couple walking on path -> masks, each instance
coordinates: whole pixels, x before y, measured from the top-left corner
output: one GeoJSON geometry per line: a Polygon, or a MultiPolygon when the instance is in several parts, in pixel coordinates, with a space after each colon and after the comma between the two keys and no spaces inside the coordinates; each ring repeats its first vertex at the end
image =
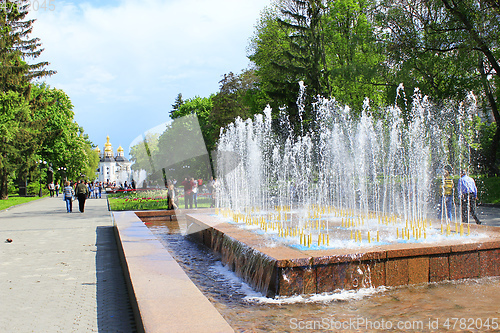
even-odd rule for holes
{"type": "Polygon", "coordinates": [[[77,198],[79,202],[79,210],[82,214],[84,211],[85,203],[86,199],[90,194],[88,189],[83,180],[80,180],[77,185],[74,192],[71,186],[69,181],[66,181],[65,186],[63,191],[64,193],[64,199],[66,203],[66,208],[68,213],[72,213],[72,206],[73,196],[77,198]]]}

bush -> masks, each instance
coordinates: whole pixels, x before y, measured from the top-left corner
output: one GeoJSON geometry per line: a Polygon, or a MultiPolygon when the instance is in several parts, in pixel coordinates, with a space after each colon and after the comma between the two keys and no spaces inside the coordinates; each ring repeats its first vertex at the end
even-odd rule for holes
{"type": "Polygon", "coordinates": [[[494,177],[478,176],[476,180],[476,184],[478,191],[478,196],[479,202],[483,203],[496,204],[500,204],[500,177],[494,177]]]}
{"type": "Polygon", "coordinates": [[[14,195],[19,193],[19,189],[18,188],[15,184],[13,180],[10,180],[8,184],[8,194],[10,195],[14,195]]]}
{"type": "MultiPolygon", "coordinates": [[[[37,196],[39,195],[40,187],[40,183],[37,181],[32,181],[28,184],[27,189],[27,195],[30,196],[37,196]]],[[[45,185],[43,183],[42,186],[42,194],[43,196],[48,194],[49,192],[45,185]]]]}

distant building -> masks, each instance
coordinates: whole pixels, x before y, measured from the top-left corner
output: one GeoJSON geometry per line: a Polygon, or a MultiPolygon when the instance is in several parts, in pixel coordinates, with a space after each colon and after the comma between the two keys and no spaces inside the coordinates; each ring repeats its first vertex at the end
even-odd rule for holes
{"type": "Polygon", "coordinates": [[[104,152],[102,155],[100,150],[97,146],[96,151],[98,152],[100,159],[99,166],[96,172],[96,174],[98,181],[111,183],[116,182],[117,187],[118,186],[126,181],[129,185],[132,180],[132,175],[131,162],[126,158],[124,156],[124,149],[120,146],[117,150],[116,156],[114,156],[113,149],[108,135],[105,145],[104,152]]]}

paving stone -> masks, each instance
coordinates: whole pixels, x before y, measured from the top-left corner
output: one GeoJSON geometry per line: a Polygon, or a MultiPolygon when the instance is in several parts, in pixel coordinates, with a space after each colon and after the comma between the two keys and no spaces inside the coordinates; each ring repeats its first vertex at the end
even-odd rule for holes
{"type": "Polygon", "coordinates": [[[63,200],[56,198],[46,198],[0,212],[0,239],[12,238],[12,243],[0,242],[0,293],[2,297],[0,304],[0,332],[137,332],[135,324],[123,274],[120,264],[110,214],[107,210],[106,200],[93,199],[87,200],[85,213],[66,214],[63,200]]]}

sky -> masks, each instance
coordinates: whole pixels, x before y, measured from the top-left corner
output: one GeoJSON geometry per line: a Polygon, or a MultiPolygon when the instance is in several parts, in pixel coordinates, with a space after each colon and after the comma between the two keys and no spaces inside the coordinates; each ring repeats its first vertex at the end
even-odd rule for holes
{"type": "Polygon", "coordinates": [[[237,74],[249,66],[247,49],[262,11],[271,4],[271,0],[93,0],[85,1],[41,0],[42,7],[30,7],[29,18],[35,18],[31,37],[39,38],[45,51],[36,61],[50,61],[49,69],[56,70],[57,74],[44,80],[48,85],[66,91],[74,106],[75,120],[89,136],[91,141],[103,150],[108,134],[114,150],[121,146],[129,153],[129,146],[134,139],[150,129],[169,121],[169,113],[179,92],[185,100],[196,96],[207,97],[219,90],[219,82],[224,74],[232,72],[237,74]]]}

